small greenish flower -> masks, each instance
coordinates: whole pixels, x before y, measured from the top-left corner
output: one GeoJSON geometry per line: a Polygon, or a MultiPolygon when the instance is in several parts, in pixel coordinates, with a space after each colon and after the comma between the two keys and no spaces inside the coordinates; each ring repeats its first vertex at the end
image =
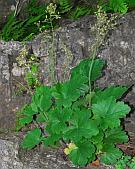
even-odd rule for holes
{"type": "MultiPolygon", "coordinates": [[[[54,20],[55,19],[59,19],[60,17],[59,12],[56,11],[57,6],[55,5],[57,4],[50,3],[47,7],[47,11],[51,18],[52,16],[54,20]]],[[[48,19],[48,16],[46,14],[46,19],[48,19]]]]}

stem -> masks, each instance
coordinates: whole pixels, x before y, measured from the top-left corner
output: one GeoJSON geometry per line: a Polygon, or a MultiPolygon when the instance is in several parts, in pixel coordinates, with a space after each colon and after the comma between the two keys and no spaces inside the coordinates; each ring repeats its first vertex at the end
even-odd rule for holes
{"type": "Polygon", "coordinates": [[[33,122],[35,126],[36,127],[40,129],[43,136],[47,137],[47,136],[44,130],[36,120],[33,120],[33,122]]]}
{"type": "Polygon", "coordinates": [[[67,147],[68,144],[62,139],[61,138],[60,143],[63,148],[67,147]]]}
{"type": "Polygon", "coordinates": [[[54,55],[54,46],[55,48],[54,43],[54,31],[52,22],[53,20],[51,14],[50,16],[50,20],[52,35],[52,47],[50,53],[51,51],[51,57],[50,55],[51,59],[50,67],[51,71],[50,69],[51,73],[51,76],[52,84],[55,84],[56,82],[55,75],[55,71],[56,59],[54,55]]]}
{"type": "MultiPolygon", "coordinates": [[[[97,46],[95,45],[94,49],[90,58],[92,58],[92,61],[90,65],[89,74],[89,92],[91,96],[92,90],[92,86],[91,81],[92,71],[94,63],[95,58],[96,58],[97,51],[98,47],[97,49],[98,44],[97,46]]],[[[91,106],[91,98],[90,96],[89,106],[91,106]]]]}
{"type": "MultiPolygon", "coordinates": [[[[97,23],[95,25],[94,30],[96,30],[96,38],[95,36],[96,41],[94,45],[93,44],[92,49],[91,53],[92,53],[90,58],[92,59],[91,64],[89,70],[89,91],[91,96],[92,92],[92,83],[91,85],[92,78],[91,80],[93,66],[94,64],[94,59],[96,58],[98,50],[99,50],[99,48],[102,44],[103,43],[108,32],[108,31],[114,27],[114,24],[111,22],[116,18],[113,18],[109,19],[106,14],[106,13],[102,11],[102,7],[99,7],[98,11],[97,12],[97,23]]],[[[91,99],[92,99],[90,96],[89,105],[90,107],[91,105],[91,99]]],[[[93,87],[94,89],[94,86],[93,87]]]]}

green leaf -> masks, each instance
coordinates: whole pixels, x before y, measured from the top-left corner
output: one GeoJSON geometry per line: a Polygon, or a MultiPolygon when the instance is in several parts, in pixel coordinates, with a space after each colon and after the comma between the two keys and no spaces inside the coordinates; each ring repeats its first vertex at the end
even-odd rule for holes
{"type": "Polygon", "coordinates": [[[21,118],[20,117],[17,121],[17,123],[16,130],[18,131],[24,127],[25,125],[30,124],[33,120],[34,119],[30,116],[25,117],[21,118]]]}
{"type": "Polygon", "coordinates": [[[116,144],[117,143],[124,143],[128,141],[128,135],[127,137],[126,132],[122,131],[123,130],[119,127],[120,128],[115,128],[111,130],[106,131],[105,136],[106,134],[104,141],[106,143],[110,143],[108,142],[116,144]]]}
{"type": "Polygon", "coordinates": [[[86,77],[81,77],[75,76],[75,77],[66,82],[62,84],[58,84],[54,86],[52,90],[52,94],[56,100],[57,104],[58,105],[62,106],[63,105],[65,107],[69,107],[71,106],[73,101],[75,101],[81,96],[82,92],[83,89],[83,93],[86,91],[83,84],[88,81],[87,80],[86,77]]]}
{"type": "Polygon", "coordinates": [[[85,98],[82,97],[76,101],[72,104],[72,109],[83,108],[81,109],[86,108],[87,104],[87,103],[85,98]]]}
{"type": "Polygon", "coordinates": [[[127,12],[128,8],[126,1],[127,0],[109,0],[109,8],[115,12],[118,12],[124,14],[127,12]]]}
{"type": "MultiPolygon", "coordinates": [[[[115,165],[116,169],[123,169],[127,168],[128,164],[128,163],[131,159],[131,157],[129,156],[123,155],[117,162],[115,165]]],[[[131,162],[130,161],[130,163],[131,163],[131,162]]]]}
{"type": "Polygon", "coordinates": [[[24,110],[22,113],[25,115],[32,116],[36,114],[32,109],[31,105],[28,105],[24,110]]]}
{"type": "Polygon", "coordinates": [[[85,96],[86,92],[87,94],[89,90],[89,86],[85,84],[82,84],[81,88],[80,86],[80,90],[81,96],[85,96]]]}
{"type": "Polygon", "coordinates": [[[114,86],[112,86],[103,90],[99,90],[94,94],[92,99],[92,103],[95,103],[102,100],[106,100],[108,98],[112,96],[113,97],[116,99],[120,99],[122,96],[128,89],[127,87],[119,86],[120,87],[114,86]]]}
{"type": "Polygon", "coordinates": [[[43,112],[39,112],[41,113],[37,115],[36,120],[36,121],[40,123],[48,121],[47,120],[47,119],[43,112]]]}
{"type": "MultiPolygon", "coordinates": [[[[54,86],[52,90],[52,94],[56,100],[57,104],[62,105],[65,107],[69,107],[73,104],[71,103],[75,101],[82,95],[83,95],[88,92],[88,87],[86,84],[88,83],[89,77],[89,72],[90,66],[92,61],[90,59],[86,59],[88,60],[81,61],[79,65],[75,68],[72,69],[71,76],[70,80],[62,84],[58,84],[54,86]]],[[[101,71],[104,65],[104,61],[98,59],[94,61],[92,73],[91,80],[93,81],[97,79],[101,74],[101,71]]]]}
{"type": "Polygon", "coordinates": [[[134,160],[129,162],[128,161],[127,165],[129,168],[134,169],[135,169],[135,161],[134,160]]]}
{"type": "Polygon", "coordinates": [[[127,0],[127,2],[130,8],[131,7],[135,7],[135,1],[133,0],[127,0]]]}
{"type": "Polygon", "coordinates": [[[72,111],[70,109],[66,108],[64,109],[56,109],[49,112],[49,121],[50,121],[46,127],[46,130],[50,133],[56,134],[60,134],[62,132],[67,128],[67,123],[65,122],[68,122],[71,117],[72,113],[72,111]]]}
{"type": "Polygon", "coordinates": [[[33,95],[32,100],[31,106],[33,111],[37,113],[38,113],[39,110],[38,105],[37,106],[35,99],[36,101],[36,97],[34,96],[33,95]]]}
{"type": "Polygon", "coordinates": [[[32,110],[31,105],[27,105],[19,112],[18,113],[17,126],[17,130],[19,130],[26,125],[30,124],[33,120],[33,115],[37,114],[35,113],[36,112],[32,110]]]}
{"type": "Polygon", "coordinates": [[[73,4],[71,0],[58,0],[58,2],[60,6],[60,12],[63,13],[67,12],[71,10],[73,6],[73,4]]]}
{"type": "Polygon", "coordinates": [[[57,145],[55,144],[61,139],[61,135],[59,134],[54,134],[53,132],[53,134],[47,137],[42,139],[43,142],[45,147],[57,145]]]}
{"type": "MultiPolygon", "coordinates": [[[[92,60],[90,59],[84,59],[86,60],[81,61],[79,65],[72,69],[71,74],[71,79],[75,77],[75,76],[80,77],[86,77],[88,82],[89,78],[89,72],[92,62],[92,60]]],[[[103,67],[105,64],[105,62],[104,61],[100,59],[98,59],[94,60],[94,61],[91,74],[91,82],[94,81],[99,78],[102,74],[101,72],[102,72],[103,67]]]]}
{"type": "Polygon", "coordinates": [[[47,111],[50,107],[52,104],[52,102],[51,97],[52,99],[50,87],[46,86],[43,86],[41,89],[42,94],[41,92],[40,96],[39,105],[38,105],[41,111],[47,111]]]}
{"type": "Polygon", "coordinates": [[[21,148],[32,149],[33,148],[41,142],[41,130],[39,128],[35,128],[35,129],[29,132],[28,132],[23,141],[21,145],[23,147],[21,148]]]}
{"type": "Polygon", "coordinates": [[[111,97],[106,100],[102,100],[98,102],[97,103],[92,105],[93,117],[95,119],[101,119],[101,124],[100,124],[103,129],[107,129],[108,127],[113,128],[118,127],[120,124],[120,120],[118,119],[123,118],[131,111],[129,110],[131,110],[129,106],[125,104],[123,103],[125,102],[116,102],[116,100],[112,97],[111,97]]]}
{"type": "Polygon", "coordinates": [[[39,105],[38,105],[41,111],[46,111],[50,108],[52,104],[51,95],[50,93],[47,93],[47,91],[42,95],[41,96],[39,101],[39,105]]]}
{"type": "Polygon", "coordinates": [[[34,16],[30,17],[28,18],[30,19],[28,19],[26,24],[29,25],[33,23],[34,23],[38,22],[43,15],[42,13],[41,15],[40,15],[33,17],[34,16]]]}
{"type": "Polygon", "coordinates": [[[111,164],[115,164],[116,163],[118,159],[120,159],[123,153],[121,152],[123,151],[121,151],[117,148],[110,144],[106,144],[106,146],[105,144],[102,151],[104,152],[102,156],[101,154],[101,161],[106,164],[108,165],[111,164]]]}
{"type": "Polygon", "coordinates": [[[69,155],[70,160],[72,161],[74,165],[84,166],[89,162],[93,161],[95,157],[94,152],[95,154],[95,149],[94,145],[90,142],[86,142],[88,141],[85,142],[76,144],[76,145],[78,148],[71,151],[71,153],[69,155]]]}
{"type": "Polygon", "coordinates": [[[93,136],[97,135],[99,131],[97,127],[97,125],[94,121],[94,120],[89,119],[91,115],[91,111],[86,109],[81,110],[77,109],[78,110],[75,110],[72,116],[72,120],[70,121],[68,122],[70,122],[70,126],[69,126],[66,131],[65,129],[64,137],[65,139],[70,140],[70,139],[74,141],[78,141],[82,139],[83,137],[87,138],[91,138],[93,136]]]}
{"type": "Polygon", "coordinates": [[[71,19],[76,19],[82,17],[80,16],[88,15],[92,13],[92,9],[88,7],[77,6],[76,9],[73,10],[71,14],[71,18],[70,16],[71,19]]]}
{"type": "Polygon", "coordinates": [[[38,65],[37,64],[33,64],[31,67],[32,74],[33,73],[38,73],[38,65]]]}
{"type": "Polygon", "coordinates": [[[7,21],[7,22],[4,26],[2,30],[2,39],[6,41],[10,40],[10,36],[9,38],[10,34],[10,31],[14,25],[16,21],[16,17],[14,16],[14,12],[10,12],[12,13],[8,16],[7,21]]]}
{"type": "Polygon", "coordinates": [[[99,132],[95,137],[94,135],[91,139],[91,141],[96,147],[96,152],[99,153],[103,147],[103,146],[104,132],[102,130],[100,131],[99,132]]]}
{"type": "Polygon", "coordinates": [[[49,86],[41,86],[37,88],[34,96],[32,97],[32,101],[31,106],[33,110],[34,111],[38,112],[39,111],[46,111],[50,108],[52,104],[52,100],[50,99],[52,99],[51,90],[49,86]]]}
{"type": "Polygon", "coordinates": [[[32,109],[31,105],[26,105],[20,112],[19,114],[21,115],[32,116],[36,114],[32,109]]]}

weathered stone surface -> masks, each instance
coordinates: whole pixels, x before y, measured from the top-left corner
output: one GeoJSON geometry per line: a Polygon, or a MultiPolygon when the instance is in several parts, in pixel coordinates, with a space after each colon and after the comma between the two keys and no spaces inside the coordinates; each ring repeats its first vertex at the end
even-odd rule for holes
{"type": "Polygon", "coordinates": [[[15,125],[15,113],[21,106],[19,105],[23,105],[23,102],[25,102],[26,98],[21,96],[14,99],[13,96],[14,91],[13,90],[13,79],[14,79],[12,75],[13,62],[15,62],[15,59],[18,54],[19,50],[23,47],[22,46],[20,43],[16,42],[17,43],[11,42],[7,42],[9,43],[3,42],[1,40],[0,45],[0,129],[8,128],[13,128],[15,125]]]}
{"type": "MultiPolygon", "coordinates": [[[[10,135],[10,137],[8,136],[9,137],[2,139],[1,137],[0,142],[0,169],[77,169],[77,167],[73,166],[69,161],[65,161],[63,157],[63,152],[60,150],[44,149],[41,147],[34,150],[29,151],[21,150],[19,147],[19,139],[14,135],[10,135]]],[[[113,167],[111,166],[104,166],[100,165],[102,166],[98,169],[113,169],[113,167]]],[[[85,168],[80,168],[83,169],[94,169],[94,167],[83,167],[85,168]]]]}
{"type": "MultiPolygon", "coordinates": [[[[12,42],[5,42],[1,41],[0,44],[0,50],[1,54],[0,56],[1,60],[0,65],[0,74],[1,80],[0,78],[1,86],[0,84],[1,91],[1,95],[0,99],[1,103],[0,108],[1,109],[0,114],[0,128],[10,128],[14,126],[15,122],[15,111],[20,108],[23,103],[26,102],[26,98],[21,96],[17,97],[13,97],[13,95],[15,87],[16,80],[20,82],[21,78],[23,78],[22,76],[18,77],[19,72],[16,68],[16,58],[19,54],[19,52],[23,49],[23,45],[21,44],[22,43],[10,41],[12,42]],[[18,73],[14,73],[17,72],[18,71],[18,73]]],[[[57,79],[61,80],[62,78],[60,77],[65,76],[65,79],[68,78],[66,72],[68,72],[74,64],[75,65],[81,59],[82,59],[88,55],[88,41],[86,37],[88,37],[88,36],[85,31],[85,26],[81,31],[78,25],[82,23],[73,23],[73,24],[68,27],[70,28],[59,28],[55,33],[55,37],[54,46],[53,48],[56,53],[57,63],[56,69],[57,73],[57,79]],[[70,56],[66,57],[67,53],[70,56]]],[[[52,45],[52,35],[45,31],[44,35],[40,35],[31,42],[27,44],[28,48],[32,48],[33,53],[41,59],[41,68],[43,83],[45,84],[49,84],[50,82],[50,76],[48,76],[49,64],[49,63],[51,56],[49,56],[50,49],[52,45]]],[[[85,24],[90,23],[89,16],[84,21],[85,24]]]]}
{"type": "MultiPolygon", "coordinates": [[[[135,21],[135,11],[133,11],[133,12],[122,17],[119,21],[119,25],[115,31],[113,31],[108,41],[108,45],[106,45],[99,55],[99,57],[101,57],[107,61],[107,66],[105,70],[105,74],[102,79],[99,80],[98,83],[100,86],[105,87],[108,85],[123,85],[132,86],[132,88],[127,95],[125,99],[126,102],[130,102],[129,103],[133,108],[135,105],[135,64],[135,21]]],[[[132,111],[125,120],[125,124],[126,130],[132,133],[135,133],[135,114],[134,107],[132,111]]]]}
{"type": "MultiPolygon", "coordinates": [[[[119,21],[119,25],[116,30],[113,31],[109,37],[108,44],[105,45],[103,49],[102,48],[98,56],[104,58],[107,62],[107,66],[104,72],[105,76],[102,77],[97,83],[97,85],[103,88],[111,84],[120,85],[135,85],[135,68],[134,70],[135,56],[135,10],[134,12],[129,13],[124,16],[119,21]]],[[[90,29],[94,22],[94,17],[89,16],[81,19],[81,20],[71,23],[65,27],[60,28],[55,31],[54,47],[54,51],[56,52],[57,63],[56,67],[57,73],[57,79],[62,81],[61,77],[68,78],[68,73],[64,75],[65,70],[68,71],[82,59],[88,56],[90,51],[90,47],[94,40],[94,36],[90,29]],[[67,52],[70,57],[67,59],[67,52]]],[[[14,96],[15,83],[21,82],[24,77],[20,74],[21,70],[17,68],[16,62],[16,58],[20,52],[24,47],[21,43],[17,42],[6,42],[0,41],[0,129],[10,129],[14,127],[15,123],[15,114],[16,110],[20,108],[28,99],[22,96],[14,96]]],[[[0,142],[0,169],[19,169],[51,169],[55,168],[60,169],[71,169],[75,168],[70,163],[63,160],[63,155],[60,150],[56,151],[50,149],[44,150],[42,148],[26,152],[20,150],[19,145],[19,139],[12,135],[11,138],[1,137],[0,142]]],[[[46,84],[50,83],[50,79],[48,75],[48,66],[50,58],[49,52],[51,48],[52,41],[51,40],[51,36],[47,31],[45,33],[37,37],[32,41],[25,45],[28,47],[32,47],[33,53],[41,59],[41,69],[43,81],[46,84]]],[[[126,120],[126,128],[130,133],[135,135],[135,112],[132,112],[126,120]]],[[[132,89],[127,96],[125,100],[129,102],[131,105],[135,106],[135,89],[133,86],[132,89]]],[[[103,166],[102,169],[108,168],[103,166]]]]}
{"type": "MultiPolygon", "coordinates": [[[[119,85],[121,84],[130,86],[135,84],[135,71],[134,67],[135,59],[135,21],[135,11],[127,14],[120,19],[118,27],[113,31],[109,37],[108,44],[105,45],[103,49],[102,48],[98,56],[104,58],[107,62],[107,67],[105,71],[105,76],[98,83],[99,86],[104,87],[111,84],[119,85]]],[[[94,34],[90,30],[95,20],[93,16],[87,16],[78,21],[71,23],[54,31],[54,45],[53,49],[56,55],[56,64],[57,79],[62,81],[62,77],[67,78],[68,74],[67,72],[82,59],[89,56],[90,49],[91,45],[94,41],[94,34]]],[[[0,128],[10,128],[15,124],[14,120],[16,116],[13,116],[14,112],[25,102],[26,102],[26,98],[20,96],[15,98],[13,97],[14,87],[15,82],[14,79],[21,80],[22,76],[18,78],[18,74],[13,74],[15,69],[16,57],[21,49],[23,49],[23,45],[18,42],[6,42],[0,41],[0,88],[1,94],[0,99],[0,128]]],[[[33,41],[25,45],[28,47],[32,47],[33,53],[41,59],[41,69],[43,81],[46,84],[50,83],[50,78],[48,75],[48,64],[51,59],[50,52],[52,45],[52,37],[47,31],[45,33],[36,37],[33,41]]],[[[128,123],[126,122],[127,130],[134,132],[135,130],[135,116],[133,111],[127,119],[128,123]]],[[[132,90],[128,95],[126,100],[130,102],[130,104],[135,106],[135,91],[134,86],[132,90]]]]}

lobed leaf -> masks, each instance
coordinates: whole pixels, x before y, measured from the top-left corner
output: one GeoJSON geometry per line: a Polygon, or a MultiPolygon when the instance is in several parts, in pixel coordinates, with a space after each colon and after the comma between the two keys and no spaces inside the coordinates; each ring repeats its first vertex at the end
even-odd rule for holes
{"type": "MultiPolygon", "coordinates": [[[[75,76],[82,77],[86,77],[88,82],[89,78],[89,71],[92,63],[92,59],[86,59],[82,61],[81,61],[79,65],[72,69],[71,74],[71,79],[75,77],[75,76]]],[[[101,72],[102,72],[103,67],[105,64],[105,62],[103,60],[99,59],[95,59],[92,67],[91,78],[91,82],[94,81],[99,78],[102,74],[101,72]]]]}
{"type": "Polygon", "coordinates": [[[37,115],[36,120],[38,123],[46,122],[47,121],[47,117],[45,116],[44,112],[39,112],[41,113],[37,115]]]}
{"type": "Polygon", "coordinates": [[[122,96],[128,89],[127,87],[119,86],[110,86],[110,87],[103,90],[99,90],[96,92],[95,93],[92,99],[92,103],[95,103],[102,100],[105,100],[112,96],[112,98],[113,96],[116,100],[121,98],[122,96]]]}
{"type": "Polygon", "coordinates": [[[49,86],[41,86],[37,88],[35,94],[32,98],[32,101],[31,106],[34,112],[35,110],[35,112],[42,111],[46,111],[50,108],[52,104],[52,99],[51,101],[52,97],[51,90],[49,86]]]}
{"type": "Polygon", "coordinates": [[[33,148],[41,142],[41,130],[39,128],[35,128],[35,129],[29,132],[28,132],[23,141],[21,145],[23,147],[21,148],[32,149],[33,148]]]}
{"type": "Polygon", "coordinates": [[[79,110],[74,111],[74,114],[72,116],[72,120],[70,122],[70,126],[65,130],[64,134],[64,138],[68,140],[71,140],[75,142],[75,141],[79,141],[83,138],[91,138],[93,136],[97,135],[99,131],[97,125],[94,121],[95,120],[89,119],[91,115],[91,114],[90,110],[85,109],[81,110],[77,109],[79,110]]]}
{"type": "Polygon", "coordinates": [[[56,134],[54,133],[49,136],[44,138],[42,138],[42,142],[43,142],[45,147],[52,146],[54,146],[56,143],[57,142],[61,139],[61,135],[60,134],[56,134]]]}
{"type": "Polygon", "coordinates": [[[99,132],[95,137],[94,135],[91,139],[91,142],[95,145],[96,149],[96,152],[99,153],[103,147],[104,143],[103,144],[104,136],[104,132],[101,130],[99,130],[99,132]]]}
{"type": "Polygon", "coordinates": [[[77,100],[82,94],[82,89],[83,91],[83,93],[88,90],[87,89],[86,86],[82,85],[87,81],[86,77],[81,77],[75,76],[75,77],[66,82],[62,84],[57,84],[57,85],[53,87],[52,92],[53,97],[56,99],[57,105],[63,106],[62,105],[65,107],[71,107],[72,103],[73,102],[77,100]]]}
{"type": "Polygon", "coordinates": [[[95,158],[95,154],[94,156],[95,152],[95,148],[94,145],[90,142],[86,141],[86,142],[76,144],[77,148],[77,149],[72,150],[70,154],[69,155],[70,160],[72,161],[74,165],[84,166],[89,162],[94,160],[95,158]]]}
{"type": "Polygon", "coordinates": [[[125,104],[123,103],[125,102],[116,102],[116,100],[112,97],[111,97],[106,100],[102,100],[98,102],[97,103],[92,105],[92,109],[94,117],[92,118],[97,119],[101,119],[101,124],[100,124],[103,129],[107,129],[108,127],[110,128],[114,128],[120,126],[120,118],[124,118],[130,111],[131,110],[129,106],[125,104]]]}
{"type": "Polygon", "coordinates": [[[17,121],[17,130],[19,130],[26,125],[30,124],[33,120],[33,115],[37,114],[35,113],[36,112],[32,110],[31,105],[26,105],[18,114],[19,117],[17,121]]]}
{"type": "Polygon", "coordinates": [[[105,136],[106,134],[104,141],[105,143],[109,143],[109,142],[114,144],[119,143],[124,143],[128,141],[128,135],[127,137],[126,132],[122,131],[123,130],[119,127],[120,128],[116,128],[106,131],[105,136]]]}
{"type": "Polygon", "coordinates": [[[55,109],[49,112],[49,117],[48,115],[49,119],[49,122],[46,127],[46,130],[50,133],[60,134],[62,132],[67,128],[67,123],[65,122],[68,122],[71,117],[72,113],[72,111],[70,109],[66,108],[64,109],[55,109]]]}
{"type": "Polygon", "coordinates": [[[101,156],[101,161],[106,164],[108,165],[111,164],[115,164],[116,163],[118,159],[120,159],[123,153],[117,148],[113,146],[115,145],[112,145],[108,143],[109,144],[105,144],[102,151],[104,152],[101,156]]]}

